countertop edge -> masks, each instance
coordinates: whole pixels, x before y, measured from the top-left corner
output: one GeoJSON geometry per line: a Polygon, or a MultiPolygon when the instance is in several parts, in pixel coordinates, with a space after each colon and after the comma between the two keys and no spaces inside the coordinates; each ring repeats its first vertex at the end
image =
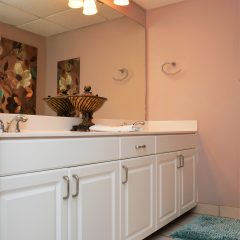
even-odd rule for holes
{"type": "Polygon", "coordinates": [[[196,130],[181,130],[179,131],[175,130],[173,131],[146,131],[126,132],[73,132],[69,131],[43,132],[32,132],[12,133],[0,133],[0,140],[12,139],[33,138],[83,138],[102,137],[112,137],[117,136],[115,137],[127,136],[131,136],[152,135],[160,135],[181,134],[193,134],[197,132],[196,130]]]}

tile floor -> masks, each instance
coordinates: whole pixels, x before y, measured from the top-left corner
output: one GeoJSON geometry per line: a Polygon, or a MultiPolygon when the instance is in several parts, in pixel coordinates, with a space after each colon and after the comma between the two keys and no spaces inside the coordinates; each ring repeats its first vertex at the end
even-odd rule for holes
{"type": "Polygon", "coordinates": [[[190,222],[199,215],[198,214],[194,214],[190,212],[185,214],[171,223],[170,223],[166,226],[154,233],[150,236],[144,239],[145,240],[170,240],[173,238],[169,237],[170,234],[182,226],[190,222]]]}

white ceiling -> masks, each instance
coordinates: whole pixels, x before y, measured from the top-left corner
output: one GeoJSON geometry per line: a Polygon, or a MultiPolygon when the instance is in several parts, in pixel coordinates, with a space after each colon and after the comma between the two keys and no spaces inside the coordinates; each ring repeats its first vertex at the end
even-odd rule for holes
{"type": "Polygon", "coordinates": [[[184,1],[185,0],[132,0],[136,3],[143,8],[149,10],[147,9],[151,9],[161,7],[172,4],[184,1]]]}
{"type": "Polygon", "coordinates": [[[103,22],[109,20],[115,19],[124,16],[112,8],[111,8],[103,4],[97,3],[98,14],[91,16],[84,16],[82,13],[82,9],[70,9],[68,6],[68,0],[0,0],[0,22],[6,23],[17,27],[37,34],[43,36],[49,36],[65,32],[71,30],[76,29],[103,22]]]}
{"type": "MultiPolygon", "coordinates": [[[[80,28],[118,18],[123,16],[122,14],[104,4],[101,4],[97,2],[98,14],[91,16],[84,16],[82,13],[82,9],[70,9],[68,6],[68,0],[0,0],[0,22],[6,23],[42,36],[49,36],[80,28]]],[[[133,1],[145,9],[150,9],[164,6],[170,4],[180,2],[185,0],[131,0],[133,1]]]]}

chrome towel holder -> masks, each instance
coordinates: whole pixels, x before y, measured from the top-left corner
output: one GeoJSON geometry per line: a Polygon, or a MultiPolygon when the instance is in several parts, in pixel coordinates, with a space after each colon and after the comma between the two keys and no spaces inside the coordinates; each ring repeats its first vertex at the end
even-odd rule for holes
{"type": "Polygon", "coordinates": [[[120,68],[122,69],[118,69],[119,74],[120,73],[119,77],[112,77],[113,80],[118,81],[122,81],[126,79],[129,75],[129,72],[127,68],[120,68]]]}
{"type": "Polygon", "coordinates": [[[174,71],[171,71],[171,69],[175,69],[177,66],[176,62],[165,62],[162,66],[162,70],[165,74],[170,75],[175,75],[181,72],[182,70],[183,69],[178,69],[174,71]]]}

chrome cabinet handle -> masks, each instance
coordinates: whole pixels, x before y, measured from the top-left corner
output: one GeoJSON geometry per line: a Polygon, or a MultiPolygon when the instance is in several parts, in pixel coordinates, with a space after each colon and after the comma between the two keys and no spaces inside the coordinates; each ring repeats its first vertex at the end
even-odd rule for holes
{"type": "Polygon", "coordinates": [[[181,168],[184,167],[184,157],[181,153],[181,155],[178,155],[177,158],[177,168],[181,168]]]}
{"type": "Polygon", "coordinates": [[[69,177],[67,176],[63,176],[63,179],[66,181],[67,185],[67,195],[63,197],[63,200],[67,200],[69,198],[70,194],[70,184],[69,177]]]}
{"type": "Polygon", "coordinates": [[[136,145],[135,148],[137,150],[146,148],[147,147],[144,143],[144,145],[136,145]]]}
{"type": "Polygon", "coordinates": [[[126,166],[122,166],[122,170],[123,168],[125,170],[126,178],[125,176],[125,181],[122,181],[122,184],[126,184],[128,181],[128,168],[126,166]]]}
{"type": "Polygon", "coordinates": [[[75,194],[72,195],[73,198],[78,197],[79,193],[79,177],[76,175],[72,175],[72,176],[76,181],[76,190],[75,194]]]}
{"type": "Polygon", "coordinates": [[[177,158],[177,168],[181,168],[181,155],[178,155],[177,158]]]}
{"type": "Polygon", "coordinates": [[[181,167],[184,167],[184,157],[185,156],[181,155],[180,162],[181,167]]]}

